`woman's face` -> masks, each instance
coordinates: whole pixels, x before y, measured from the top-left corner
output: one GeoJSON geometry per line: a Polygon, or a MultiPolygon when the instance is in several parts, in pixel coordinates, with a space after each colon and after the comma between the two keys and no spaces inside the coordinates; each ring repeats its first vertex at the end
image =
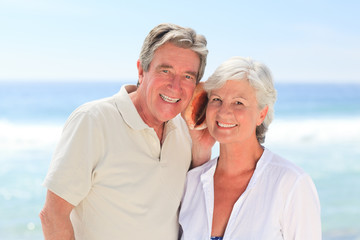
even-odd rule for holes
{"type": "Polygon", "coordinates": [[[206,121],[210,134],[220,143],[231,143],[249,141],[257,141],[256,136],[256,127],[262,123],[267,113],[267,107],[261,110],[258,108],[258,104],[256,98],[256,93],[247,80],[228,80],[224,86],[218,89],[213,90],[210,95],[206,113],[206,121]]]}

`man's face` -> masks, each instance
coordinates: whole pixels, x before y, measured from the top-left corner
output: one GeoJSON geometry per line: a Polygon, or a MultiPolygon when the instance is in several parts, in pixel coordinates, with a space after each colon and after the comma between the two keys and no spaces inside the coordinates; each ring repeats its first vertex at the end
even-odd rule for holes
{"type": "Polygon", "coordinates": [[[152,61],[147,72],[143,71],[141,64],[138,63],[139,81],[140,85],[138,89],[138,93],[140,98],[140,109],[139,113],[143,120],[150,126],[156,126],[173,118],[185,109],[191,98],[196,85],[196,81],[200,64],[200,59],[198,54],[189,49],[180,48],[170,43],[166,43],[155,51],[152,61]]]}

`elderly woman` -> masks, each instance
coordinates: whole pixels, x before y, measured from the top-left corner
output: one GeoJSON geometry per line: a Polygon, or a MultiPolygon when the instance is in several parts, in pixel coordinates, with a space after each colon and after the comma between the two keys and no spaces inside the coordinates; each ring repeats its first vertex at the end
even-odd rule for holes
{"type": "Polygon", "coordinates": [[[193,169],[188,173],[186,188],[183,198],[179,219],[183,232],[181,239],[198,240],[212,239],[235,240],[233,239],[260,240],[297,239],[312,240],[321,239],[320,205],[316,189],[309,175],[297,166],[260,145],[265,141],[265,134],[273,118],[274,106],[276,99],[276,93],[270,72],[266,66],[247,58],[233,57],[218,67],[215,72],[204,84],[209,100],[206,111],[206,123],[210,134],[220,143],[220,155],[201,166],[193,169]]]}

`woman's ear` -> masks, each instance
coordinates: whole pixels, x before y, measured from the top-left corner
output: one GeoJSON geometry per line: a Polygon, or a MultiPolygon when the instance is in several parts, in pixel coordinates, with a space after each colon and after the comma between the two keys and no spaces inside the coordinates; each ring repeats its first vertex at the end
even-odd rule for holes
{"type": "Polygon", "coordinates": [[[261,110],[260,111],[259,117],[258,119],[257,126],[260,126],[263,122],[267,114],[268,110],[268,106],[266,106],[261,110]]]}

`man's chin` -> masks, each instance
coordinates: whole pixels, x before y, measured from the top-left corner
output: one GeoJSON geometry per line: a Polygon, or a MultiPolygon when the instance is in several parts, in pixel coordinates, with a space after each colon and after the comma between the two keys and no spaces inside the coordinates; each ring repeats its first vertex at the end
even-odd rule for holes
{"type": "Polygon", "coordinates": [[[180,112],[179,113],[175,112],[176,113],[167,114],[162,116],[161,118],[163,122],[166,122],[176,117],[180,112]]]}

